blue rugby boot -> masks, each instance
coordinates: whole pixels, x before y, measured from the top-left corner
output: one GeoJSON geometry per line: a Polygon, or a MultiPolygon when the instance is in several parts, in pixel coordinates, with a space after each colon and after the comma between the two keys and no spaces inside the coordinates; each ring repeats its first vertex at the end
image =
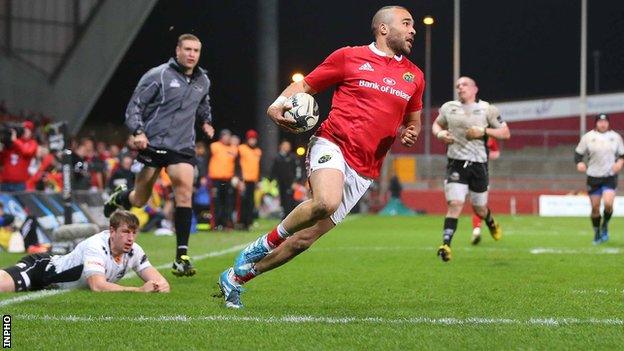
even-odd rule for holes
{"type": "Polygon", "coordinates": [[[243,305],[240,299],[240,295],[243,291],[241,285],[234,280],[234,272],[232,268],[228,268],[220,275],[218,284],[221,294],[219,297],[224,297],[225,301],[225,307],[229,308],[238,309],[242,308],[243,305]]]}
{"type": "Polygon", "coordinates": [[[239,277],[244,277],[248,275],[252,270],[255,263],[256,263],[266,256],[270,251],[265,245],[267,235],[265,234],[249,245],[244,249],[240,253],[236,258],[233,268],[233,272],[239,277]]]}

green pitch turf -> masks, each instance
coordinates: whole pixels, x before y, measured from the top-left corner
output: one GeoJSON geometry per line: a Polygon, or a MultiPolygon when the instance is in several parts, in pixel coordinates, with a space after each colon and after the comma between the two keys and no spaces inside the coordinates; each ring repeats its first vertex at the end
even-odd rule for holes
{"type": "MultiPolygon", "coordinates": [[[[234,311],[222,308],[222,301],[211,297],[215,293],[218,274],[232,263],[240,245],[250,241],[275,223],[265,222],[254,232],[202,233],[191,236],[191,255],[201,257],[195,261],[199,273],[193,278],[175,278],[166,267],[161,270],[171,283],[172,292],[168,294],[65,292],[52,295],[0,294],[0,313],[12,315],[12,342],[15,349],[159,349],[202,350],[352,349],[356,350],[419,349],[620,349],[624,340],[624,278],[622,270],[624,247],[624,226],[618,217],[612,221],[610,242],[593,247],[589,218],[498,217],[505,233],[501,242],[494,242],[485,230],[481,245],[470,246],[470,218],[461,218],[453,244],[453,260],[445,264],[434,255],[441,240],[442,217],[350,217],[294,261],[250,282],[243,297],[246,309],[234,311]]],[[[169,266],[174,250],[174,238],[141,234],[139,241],[155,266],[169,266]]],[[[3,253],[0,257],[0,266],[12,264],[21,256],[3,253]]],[[[137,277],[120,281],[125,285],[140,285],[137,277]]]]}

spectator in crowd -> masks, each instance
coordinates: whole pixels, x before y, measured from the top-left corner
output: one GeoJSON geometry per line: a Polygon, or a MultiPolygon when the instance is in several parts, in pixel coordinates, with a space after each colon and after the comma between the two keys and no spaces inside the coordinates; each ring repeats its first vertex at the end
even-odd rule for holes
{"type": "Polygon", "coordinates": [[[244,184],[244,193],[242,197],[241,215],[240,219],[243,229],[248,230],[254,219],[255,208],[254,197],[255,190],[260,177],[260,161],[262,152],[258,146],[258,133],[254,130],[248,130],[245,137],[247,142],[239,146],[239,158],[242,177],[244,184]]]}
{"type": "Polygon", "coordinates": [[[296,156],[292,152],[292,147],[290,142],[285,140],[280,143],[278,155],[276,157],[272,166],[271,179],[275,179],[278,182],[280,201],[283,211],[282,219],[296,207],[296,203],[294,199],[294,190],[296,186],[296,180],[301,177],[301,169],[296,156]]]}
{"type": "Polygon", "coordinates": [[[128,155],[123,157],[121,162],[118,168],[111,176],[108,183],[108,188],[112,190],[121,185],[125,185],[128,189],[132,189],[134,186],[135,174],[131,170],[133,159],[128,155]]]}
{"type": "Polygon", "coordinates": [[[212,181],[213,185],[213,199],[215,200],[210,203],[213,210],[214,225],[214,229],[220,230],[227,227],[231,227],[230,216],[233,210],[233,190],[231,184],[232,179],[235,174],[235,162],[238,155],[238,151],[237,147],[231,144],[232,134],[227,128],[220,132],[220,137],[218,141],[214,142],[210,145],[210,158],[208,170],[208,174],[212,181]]]}
{"type": "Polygon", "coordinates": [[[201,181],[201,178],[206,178],[208,173],[208,160],[207,151],[205,143],[201,141],[197,141],[195,146],[196,156],[196,170],[197,174],[194,183],[196,188],[198,187],[201,181]]]}
{"type": "Polygon", "coordinates": [[[37,142],[33,137],[34,123],[30,121],[25,121],[21,130],[12,129],[11,134],[11,142],[10,146],[4,148],[0,153],[0,163],[2,167],[2,181],[0,184],[0,191],[9,192],[23,191],[26,190],[26,182],[29,178],[28,168],[32,159],[36,154],[38,146],[37,142]],[[17,134],[21,131],[21,135],[17,134]]]}
{"type": "Polygon", "coordinates": [[[72,154],[73,183],[72,188],[75,190],[89,190],[91,183],[91,176],[89,168],[89,164],[86,159],[87,155],[87,145],[80,143],[74,150],[72,154]]]}

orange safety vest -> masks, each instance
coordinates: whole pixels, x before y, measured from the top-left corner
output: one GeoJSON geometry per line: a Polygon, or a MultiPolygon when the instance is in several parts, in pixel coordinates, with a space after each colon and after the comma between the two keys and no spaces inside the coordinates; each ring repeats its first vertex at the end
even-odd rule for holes
{"type": "Polygon", "coordinates": [[[218,180],[230,180],[235,175],[235,160],[238,155],[238,151],[236,146],[226,145],[219,141],[210,144],[210,149],[211,155],[209,163],[208,175],[211,179],[218,180]]]}
{"type": "Polygon", "coordinates": [[[257,147],[253,148],[246,144],[239,145],[240,163],[242,173],[242,177],[244,181],[249,182],[258,182],[260,178],[260,159],[263,152],[257,147]]]}

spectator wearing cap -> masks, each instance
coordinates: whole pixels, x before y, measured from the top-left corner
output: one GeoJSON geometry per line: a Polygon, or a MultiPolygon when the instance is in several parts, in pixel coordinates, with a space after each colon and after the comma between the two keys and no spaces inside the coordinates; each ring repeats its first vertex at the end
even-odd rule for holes
{"type": "Polygon", "coordinates": [[[262,152],[258,146],[258,133],[254,130],[247,130],[245,137],[245,142],[238,149],[240,166],[245,189],[243,194],[242,201],[240,221],[244,229],[248,230],[254,219],[255,208],[254,195],[255,190],[260,178],[260,163],[262,152]]]}
{"type": "Polygon", "coordinates": [[[12,129],[11,144],[0,152],[0,163],[2,167],[2,179],[0,185],[0,191],[7,192],[25,191],[26,187],[26,182],[29,177],[28,168],[33,158],[36,154],[38,147],[38,143],[33,137],[34,123],[26,120],[23,124],[23,130],[12,129]]]}
{"type": "Polygon", "coordinates": [[[212,182],[213,187],[212,192],[214,201],[211,202],[213,223],[213,229],[221,230],[227,227],[232,227],[231,216],[233,209],[233,189],[231,185],[231,181],[235,174],[235,162],[238,155],[238,148],[231,144],[232,134],[228,129],[224,129],[219,134],[219,140],[210,144],[210,157],[208,169],[208,175],[212,182]]]}

